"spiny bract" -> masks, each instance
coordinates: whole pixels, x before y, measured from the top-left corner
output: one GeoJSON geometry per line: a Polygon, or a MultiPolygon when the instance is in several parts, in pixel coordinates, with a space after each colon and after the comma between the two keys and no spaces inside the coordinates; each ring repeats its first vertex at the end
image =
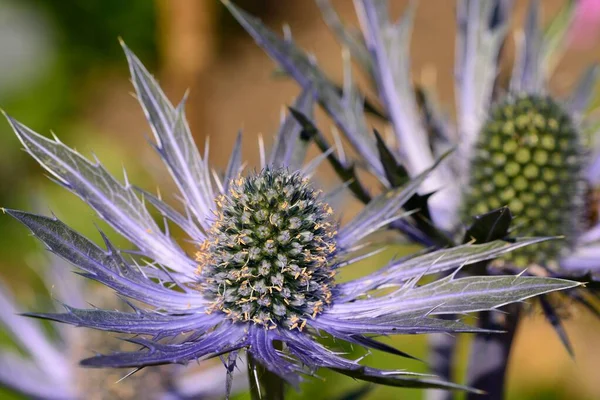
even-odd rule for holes
{"type": "MultiPolygon", "coordinates": [[[[548,84],[570,40],[568,35],[576,2],[567,2],[547,29],[542,29],[540,2],[531,0],[522,31],[516,36],[514,66],[506,87],[499,72],[505,44],[511,37],[513,6],[521,2],[464,0],[456,1],[456,44],[454,79],[456,114],[454,119],[446,113],[447,108],[435,101],[435,79],[424,79],[416,86],[410,68],[412,34],[416,8],[413,3],[397,20],[389,1],[354,0],[360,32],[347,26],[329,0],[317,0],[325,21],[344,48],[344,71],[343,84],[330,79],[313,57],[297,46],[289,32],[282,38],[227,0],[222,0],[236,18],[278,65],[303,88],[312,88],[317,101],[355,151],[352,157],[336,153],[316,127],[308,126],[337,173],[359,200],[367,204],[371,198],[354,166],[364,167],[384,188],[400,185],[435,163],[436,158],[454,148],[452,155],[426,178],[415,196],[405,204],[409,217],[395,221],[392,226],[412,240],[425,246],[444,247],[457,243],[490,240],[508,235],[515,221],[518,234],[567,236],[565,241],[525,250],[503,263],[505,268],[480,268],[466,272],[501,275],[519,270],[515,265],[539,264],[542,268],[529,268],[522,273],[596,280],[600,269],[600,224],[592,220],[585,231],[579,224],[581,214],[597,208],[597,203],[584,208],[583,185],[592,190],[600,184],[600,152],[592,147],[594,157],[583,157],[583,137],[592,137],[587,116],[600,68],[589,67],[569,95],[552,101],[548,84]],[[368,113],[388,124],[391,140],[387,141],[377,134],[370,134],[368,113]],[[355,83],[352,72],[354,66],[359,67],[373,85],[365,92],[355,83]],[[506,205],[511,209],[500,208],[482,216],[477,214],[506,205]],[[519,218],[513,222],[510,211],[519,218]]],[[[507,336],[478,335],[474,338],[467,380],[498,397],[503,397],[502,388],[513,330],[510,317],[505,319],[501,328],[512,333],[507,336]]],[[[455,373],[451,365],[457,343],[446,335],[433,346],[433,370],[448,379],[455,373]]],[[[543,312],[570,349],[558,314],[544,296],[541,300],[543,312]]],[[[567,291],[565,295],[596,312],[588,291],[567,291]]],[[[484,329],[499,329],[496,319],[483,314],[477,323],[484,329]]],[[[336,307],[335,303],[320,315],[325,316],[336,307]]],[[[493,290],[485,290],[493,298],[493,290]]]]}
{"type": "Polygon", "coordinates": [[[582,145],[580,136],[568,114],[552,98],[535,95],[518,95],[509,97],[493,108],[479,135],[470,169],[470,185],[465,197],[464,213],[468,215],[482,214],[507,204],[516,217],[516,224],[522,233],[529,235],[566,235],[566,240],[543,243],[506,255],[515,265],[524,267],[530,264],[544,262],[548,265],[557,259],[563,251],[569,248],[579,232],[585,187],[582,175],[582,145]]]}
{"type": "Polygon", "coordinates": [[[258,174],[236,180],[231,186],[227,195],[221,195],[217,200],[217,218],[210,231],[210,238],[205,241],[197,255],[204,293],[214,299],[213,307],[222,311],[232,320],[252,321],[258,324],[274,327],[281,323],[291,329],[304,327],[307,315],[313,318],[331,301],[334,270],[329,262],[336,250],[334,225],[331,220],[332,209],[319,199],[319,193],[310,186],[307,179],[283,169],[266,169],[258,174]]]}
{"type": "MultiPolygon", "coordinates": [[[[192,398],[217,398],[225,394],[225,376],[221,375],[222,366],[206,363],[188,368],[169,366],[153,369],[147,368],[128,375],[126,380],[122,382],[125,373],[121,370],[105,369],[93,370],[78,368],[77,361],[92,351],[122,351],[136,346],[130,343],[116,340],[108,340],[105,334],[99,331],[68,329],[49,329],[43,322],[24,318],[20,315],[24,312],[9,287],[0,280],[0,328],[21,351],[17,354],[6,339],[0,347],[0,386],[28,398],[43,400],[62,400],[135,399],[144,398],[168,400],[188,400],[192,398]]],[[[51,293],[53,297],[70,301],[70,310],[76,314],[74,307],[85,307],[86,301],[97,306],[112,310],[122,310],[126,304],[110,290],[92,285],[83,285],[77,275],[72,273],[69,264],[53,255],[44,266],[45,289],[37,288],[36,295],[50,305],[51,300],[46,294],[51,293]]],[[[232,387],[235,392],[246,389],[247,381],[238,371],[232,387]]]]}
{"type": "MultiPolygon", "coordinates": [[[[8,116],[8,120],[26,149],[55,179],[88,203],[107,223],[136,246],[134,253],[119,251],[105,235],[102,248],[57,219],[9,209],[4,211],[26,225],[50,250],[82,269],[84,276],[100,282],[134,301],[131,312],[69,308],[62,313],[32,315],[84,327],[135,335],[127,340],[141,346],[137,350],[99,355],[81,361],[86,367],[135,368],[225,356],[228,375],[226,389],[229,393],[239,351],[245,349],[248,356],[250,379],[261,387],[262,368],[295,386],[324,367],[361,380],[394,386],[463,389],[469,388],[412,372],[373,368],[342,356],[337,349],[319,342],[323,335],[345,342],[398,355],[406,355],[386,344],[378,342],[373,336],[443,332],[475,332],[480,331],[459,320],[436,318],[444,314],[460,314],[491,309],[541,294],[577,286],[575,282],[543,277],[457,277],[453,275],[419,286],[421,276],[437,274],[494,257],[545,238],[518,239],[447,248],[407,259],[396,259],[374,268],[368,274],[333,285],[334,273],[374,253],[364,253],[364,239],[406,215],[405,208],[436,164],[413,179],[370,198],[366,205],[336,232],[331,210],[305,180],[325,157],[318,157],[303,165],[311,139],[322,145],[327,141],[312,125],[315,92],[306,86],[293,105],[294,112],[284,118],[270,154],[262,153],[260,173],[243,174],[240,135],[223,174],[213,171],[207,153],[201,157],[185,119],[185,102],[174,106],[136,56],[124,45],[136,92],[155,137],[155,147],[181,192],[185,213],[178,212],[161,199],[140,189],[144,199],[187,234],[189,240],[200,245],[200,252],[193,258],[170,234],[168,225],[162,230],[128,181],[123,184],[97,162],[92,162],[58,140],[45,138],[8,116]]],[[[257,22],[230,3],[225,4],[246,26],[257,22]]],[[[353,169],[331,151],[325,156],[337,162],[337,169],[353,169]]],[[[283,394],[275,393],[265,398],[283,398],[283,394]]],[[[343,179],[352,188],[352,176],[343,179]]],[[[337,99],[338,91],[328,92],[337,99]]]]}

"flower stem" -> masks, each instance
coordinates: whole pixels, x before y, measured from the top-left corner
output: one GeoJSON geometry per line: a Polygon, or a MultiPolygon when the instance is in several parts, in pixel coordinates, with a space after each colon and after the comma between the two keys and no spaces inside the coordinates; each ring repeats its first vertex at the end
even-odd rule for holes
{"type": "Polygon", "coordinates": [[[506,333],[477,333],[471,346],[471,351],[467,374],[467,385],[482,390],[488,393],[484,396],[473,394],[467,394],[467,400],[477,400],[485,398],[487,400],[501,400],[505,398],[506,375],[507,366],[521,311],[521,305],[512,304],[504,308],[505,314],[497,312],[481,312],[479,319],[479,327],[484,329],[501,330],[506,333]]]}
{"type": "Polygon", "coordinates": [[[280,377],[268,370],[254,359],[250,352],[247,352],[247,360],[248,376],[250,387],[250,392],[252,400],[284,400],[285,382],[280,377]]]}
{"type": "MultiPolygon", "coordinates": [[[[431,373],[449,382],[453,381],[453,368],[455,359],[457,344],[457,337],[446,333],[437,333],[428,336],[429,352],[429,361],[431,373]]],[[[425,394],[425,400],[452,400],[454,397],[454,393],[445,390],[435,389],[428,389],[425,394]]],[[[450,320],[458,317],[453,314],[448,315],[443,315],[442,318],[450,320]]]]}

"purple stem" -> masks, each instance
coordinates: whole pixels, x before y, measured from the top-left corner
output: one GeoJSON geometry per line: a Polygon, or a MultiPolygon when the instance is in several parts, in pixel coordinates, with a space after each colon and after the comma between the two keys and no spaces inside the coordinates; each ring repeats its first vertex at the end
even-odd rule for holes
{"type": "Polygon", "coordinates": [[[479,327],[486,329],[502,330],[506,333],[496,334],[476,334],[472,344],[467,374],[467,385],[485,391],[486,395],[467,394],[467,400],[501,400],[505,397],[506,373],[511,350],[518,324],[521,305],[513,304],[502,309],[507,313],[495,312],[482,312],[479,316],[479,327]]]}

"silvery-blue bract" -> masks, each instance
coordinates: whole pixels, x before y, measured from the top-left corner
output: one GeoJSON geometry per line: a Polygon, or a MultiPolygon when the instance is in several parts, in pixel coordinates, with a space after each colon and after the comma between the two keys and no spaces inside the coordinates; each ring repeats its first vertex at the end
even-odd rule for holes
{"type": "MultiPolygon", "coordinates": [[[[395,188],[431,167],[439,156],[452,148],[456,149],[447,161],[431,172],[404,208],[413,211],[412,215],[391,225],[416,242],[428,246],[443,246],[464,241],[465,228],[476,215],[487,213],[483,218],[493,230],[500,226],[507,228],[513,216],[504,206],[508,206],[514,216],[513,230],[526,235],[567,235],[564,240],[531,246],[502,257],[489,268],[477,271],[494,275],[511,274],[529,267],[524,273],[592,281],[588,287],[595,290],[600,270],[600,223],[589,216],[597,215],[598,206],[597,195],[588,199],[588,194],[598,190],[600,155],[593,124],[586,118],[598,70],[591,65],[566,99],[551,95],[548,83],[565,48],[575,2],[568,2],[544,31],[540,26],[539,1],[531,1],[523,30],[516,33],[517,56],[510,78],[505,86],[498,76],[502,48],[506,42],[513,2],[506,0],[458,0],[455,74],[456,116],[450,119],[434,100],[433,88],[413,84],[410,69],[410,39],[416,3],[411,3],[398,21],[391,21],[388,0],[354,0],[361,31],[353,30],[345,26],[328,0],[317,0],[325,21],[341,44],[345,70],[344,83],[342,89],[323,73],[314,59],[296,46],[288,31],[283,39],[229,1],[223,0],[231,13],[278,65],[305,90],[312,90],[318,102],[357,153],[356,159],[350,159],[342,152],[336,153],[311,120],[300,115],[298,119],[311,129],[323,151],[331,152],[329,159],[340,177],[348,181],[348,187],[359,200],[366,203],[372,198],[355,172],[355,165],[369,171],[384,187],[395,188]],[[360,94],[351,77],[351,61],[358,65],[369,78],[377,96],[375,101],[360,94]],[[388,122],[392,134],[388,141],[368,129],[367,114],[388,122]]],[[[493,340],[481,335],[481,347],[475,347],[473,357],[498,365],[479,365],[472,368],[476,379],[506,368],[506,358],[494,356],[493,340]]],[[[566,346],[571,349],[554,304],[546,296],[540,296],[542,309],[566,346]]],[[[569,297],[599,315],[588,290],[565,291],[569,297]]],[[[510,347],[510,341],[498,336],[499,341],[510,347]]],[[[479,326],[486,326],[483,317],[479,326]]]]}
{"type": "MultiPolygon", "coordinates": [[[[511,276],[457,278],[453,275],[421,285],[420,278],[480,262],[545,239],[535,238],[462,245],[392,261],[363,277],[345,282],[335,281],[338,271],[370,255],[359,251],[364,238],[407,216],[403,208],[429,176],[434,165],[399,186],[372,198],[352,220],[340,227],[326,195],[316,188],[310,180],[316,166],[330,153],[302,165],[312,136],[295,119],[300,115],[311,118],[314,100],[312,88],[304,89],[293,106],[295,115],[284,119],[270,154],[261,151],[262,167],[243,174],[239,136],[224,174],[213,171],[208,164],[208,151],[201,155],[194,143],[184,113],[184,101],[174,108],[140,61],[124,46],[137,96],[157,141],[154,145],[179,188],[184,209],[183,214],[156,197],[114,177],[97,161],[92,162],[56,139],[44,138],[8,116],[9,122],[26,149],[60,184],[83,199],[112,227],[136,246],[136,251],[120,252],[105,236],[102,248],[76,232],[57,219],[9,209],[4,211],[26,225],[50,250],[80,268],[83,276],[100,282],[133,301],[132,312],[71,308],[59,314],[35,314],[39,317],[85,327],[136,335],[126,340],[141,346],[138,351],[99,355],[81,361],[85,367],[142,367],[172,363],[181,363],[221,356],[226,364],[228,391],[239,351],[245,350],[258,382],[261,378],[258,369],[263,368],[295,386],[320,368],[328,368],[357,379],[393,386],[451,388],[464,387],[403,370],[381,370],[344,357],[337,350],[319,343],[322,336],[404,356],[403,352],[378,341],[373,336],[441,332],[473,332],[479,330],[457,319],[444,319],[437,316],[487,310],[544,293],[578,286],[575,282],[552,278],[511,276]],[[169,234],[169,223],[177,224],[196,246],[196,254],[187,254],[169,234]],[[155,207],[169,222],[162,229],[151,217],[145,204],[155,207]]],[[[337,103],[341,110],[352,111],[352,107],[337,103]]],[[[350,98],[353,107],[360,103],[358,98],[350,98]]],[[[339,96],[333,88],[325,94],[339,96]]]]}
{"type": "MultiPolygon", "coordinates": [[[[132,389],[137,392],[136,397],[150,398],[164,400],[180,400],[194,398],[215,398],[225,394],[225,376],[220,365],[209,366],[205,364],[197,368],[176,366],[155,371],[140,372],[118,383],[125,373],[113,370],[111,374],[89,374],[77,364],[77,359],[87,352],[113,346],[101,331],[91,335],[87,332],[63,325],[57,325],[55,330],[48,332],[42,322],[19,316],[23,311],[6,285],[0,284],[0,329],[5,330],[24,353],[19,353],[16,349],[3,346],[0,353],[0,385],[30,398],[45,400],[73,400],[87,398],[127,398],[132,389]]],[[[93,301],[94,305],[114,308],[120,300],[106,289],[85,285],[72,273],[66,262],[52,255],[51,262],[44,263],[41,275],[50,294],[73,307],[86,307],[86,301],[93,301]]],[[[247,388],[246,380],[239,373],[233,383],[233,391],[238,392],[247,388]]]]}

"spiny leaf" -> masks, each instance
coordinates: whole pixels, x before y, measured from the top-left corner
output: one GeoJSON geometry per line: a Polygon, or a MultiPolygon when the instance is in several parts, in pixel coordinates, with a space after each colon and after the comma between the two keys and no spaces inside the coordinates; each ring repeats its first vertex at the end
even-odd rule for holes
{"type": "Polygon", "coordinates": [[[361,183],[359,179],[353,164],[347,165],[343,164],[341,160],[335,155],[325,137],[309,118],[299,110],[291,107],[289,109],[291,114],[298,122],[302,128],[302,132],[301,137],[305,140],[313,140],[322,152],[327,155],[328,160],[338,175],[343,181],[348,183],[348,187],[357,198],[362,202],[367,203],[371,200],[371,196],[361,183]]]}
{"type": "Polygon", "coordinates": [[[177,244],[162,232],[128,183],[124,185],[106,171],[99,162],[93,164],[81,155],[57,140],[51,140],[38,134],[8,116],[9,123],[29,154],[62,184],[81,198],[89,205],[107,222],[122,235],[139,247],[144,254],[178,272],[191,274],[195,267],[194,261],[188,258],[177,244]]]}
{"type": "Polygon", "coordinates": [[[383,171],[377,156],[375,144],[366,127],[366,122],[362,111],[363,101],[352,96],[348,98],[340,96],[335,86],[315,64],[311,62],[305,53],[296,47],[291,40],[283,40],[262,24],[260,20],[248,14],[228,0],[222,0],[223,3],[237,20],[263,49],[291,76],[304,88],[311,87],[315,92],[319,102],[357,151],[365,160],[370,168],[374,170],[377,174],[382,175],[383,171]]]}
{"type": "MultiPolygon", "coordinates": [[[[389,11],[387,2],[368,0],[360,0],[355,3],[367,45],[374,60],[374,67],[378,88],[393,125],[399,148],[402,152],[403,162],[408,171],[413,175],[421,172],[434,163],[434,158],[429,145],[427,136],[419,116],[417,104],[410,76],[410,57],[409,45],[414,13],[414,7],[410,5],[400,21],[394,24],[389,21],[389,11]]],[[[434,171],[425,183],[427,188],[434,186],[439,186],[439,171],[434,171]]]]}
{"type": "Polygon", "coordinates": [[[463,242],[466,243],[473,241],[476,243],[485,243],[506,238],[509,232],[510,225],[513,218],[508,207],[502,207],[482,215],[474,216],[472,225],[467,229],[463,242]]]}
{"type": "Polygon", "coordinates": [[[432,315],[453,314],[459,314],[492,310],[508,304],[519,302],[535,296],[552,292],[574,288],[580,284],[576,282],[554,278],[521,276],[480,276],[455,279],[452,275],[425,285],[416,287],[407,286],[387,295],[346,303],[333,305],[330,311],[331,315],[342,316],[348,321],[365,317],[373,318],[381,316],[388,318],[401,318],[405,315],[410,318],[414,318],[415,313],[423,313],[421,318],[427,318],[432,315]]]}
{"type": "Polygon", "coordinates": [[[188,310],[205,305],[205,301],[200,294],[195,294],[182,293],[165,287],[151,280],[135,266],[128,264],[106,237],[103,237],[107,250],[102,249],[78,233],[73,230],[56,218],[51,218],[15,210],[4,210],[10,215],[29,228],[35,236],[45,244],[49,250],[85,271],[85,277],[96,280],[126,296],[163,309],[188,310]]]}
{"type": "Polygon", "coordinates": [[[175,315],[161,314],[138,309],[134,312],[125,312],[96,309],[78,309],[65,305],[67,312],[63,313],[26,313],[22,315],[70,324],[76,326],[85,327],[114,332],[151,335],[161,337],[175,336],[187,332],[210,328],[219,320],[204,313],[192,313],[185,315],[175,315]]]}
{"type": "Polygon", "coordinates": [[[400,284],[416,277],[434,274],[481,262],[501,255],[525,246],[545,241],[552,238],[520,238],[509,242],[498,240],[483,244],[467,244],[439,250],[411,258],[398,260],[383,268],[367,277],[337,285],[340,293],[346,296],[354,297],[383,285],[400,284]]]}
{"type": "Polygon", "coordinates": [[[462,157],[468,155],[478,135],[480,127],[487,115],[497,74],[497,61],[500,50],[504,42],[508,28],[509,2],[497,0],[483,2],[476,0],[459,0],[457,14],[457,42],[456,83],[458,120],[461,133],[461,141],[458,146],[462,157]],[[498,16],[497,20],[493,19],[494,14],[498,16]]]}
{"type": "Polygon", "coordinates": [[[417,377],[405,376],[406,372],[398,371],[394,374],[385,370],[386,374],[380,373],[371,368],[366,367],[363,367],[352,370],[335,368],[329,368],[339,373],[359,380],[388,386],[399,387],[421,388],[453,390],[458,390],[482,394],[482,392],[476,389],[461,385],[432,378],[417,377]]]}
{"type": "Polygon", "coordinates": [[[571,357],[574,358],[574,351],[563,324],[562,323],[560,316],[551,304],[547,297],[542,295],[543,296],[539,296],[540,303],[544,314],[549,323],[550,323],[557,334],[561,342],[571,357]]]}
{"type": "Polygon", "coordinates": [[[157,143],[156,149],[161,156],[199,223],[204,227],[208,227],[206,219],[212,211],[214,195],[207,163],[200,155],[185,118],[184,101],[175,109],[156,81],[132,52],[131,52],[123,42],[121,44],[125,52],[129,65],[133,83],[136,90],[137,96],[155,136],[157,143]]]}
{"type": "Polygon", "coordinates": [[[426,309],[433,309],[432,314],[453,314],[489,310],[508,304],[521,301],[541,294],[573,288],[580,285],[576,282],[554,278],[511,276],[501,276],[497,277],[469,277],[457,279],[450,277],[444,278],[432,283],[407,291],[406,296],[401,295],[403,309],[408,311],[414,307],[422,307],[426,309]]]}

